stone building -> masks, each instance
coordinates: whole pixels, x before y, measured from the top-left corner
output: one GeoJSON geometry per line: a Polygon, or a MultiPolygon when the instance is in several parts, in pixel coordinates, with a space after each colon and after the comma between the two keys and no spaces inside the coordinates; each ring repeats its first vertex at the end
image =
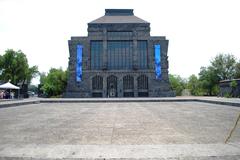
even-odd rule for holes
{"type": "Polygon", "coordinates": [[[223,80],[219,82],[220,91],[219,95],[223,97],[229,97],[227,96],[234,97],[239,97],[240,99],[240,79],[234,79],[230,80],[223,80]],[[237,86],[233,87],[232,84],[234,80],[236,84],[235,85],[237,86]]]}
{"type": "Polygon", "coordinates": [[[64,97],[147,97],[159,97],[174,96],[174,92],[170,89],[168,74],[168,58],[167,54],[168,48],[168,41],[165,36],[150,36],[150,23],[135,16],[132,9],[105,9],[105,15],[89,23],[88,24],[88,36],[84,37],[73,37],[68,41],[70,54],[69,61],[69,74],[67,88],[64,97]]]}

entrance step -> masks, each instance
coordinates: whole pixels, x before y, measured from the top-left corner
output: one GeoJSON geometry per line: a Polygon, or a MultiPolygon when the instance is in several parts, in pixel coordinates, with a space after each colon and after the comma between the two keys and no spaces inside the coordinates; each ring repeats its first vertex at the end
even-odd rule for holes
{"type": "Polygon", "coordinates": [[[179,160],[240,160],[240,143],[222,144],[179,144],[157,145],[0,145],[0,159],[14,159],[18,160],[29,159],[39,159],[43,160],[52,159],[117,159],[144,159],[179,160]]]}

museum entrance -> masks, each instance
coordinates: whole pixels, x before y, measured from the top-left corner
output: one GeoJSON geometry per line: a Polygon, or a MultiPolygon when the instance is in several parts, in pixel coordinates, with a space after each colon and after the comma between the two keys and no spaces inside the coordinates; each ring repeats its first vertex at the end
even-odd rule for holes
{"type": "Polygon", "coordinates": [[[112,75],[108,77],[107,80],[107,96],[110,97],[117,97],[117,77],[112,75]]]}

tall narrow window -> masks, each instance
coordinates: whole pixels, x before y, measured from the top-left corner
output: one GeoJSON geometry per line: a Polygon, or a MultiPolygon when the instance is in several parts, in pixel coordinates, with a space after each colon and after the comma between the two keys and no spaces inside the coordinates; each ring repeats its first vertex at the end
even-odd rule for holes
{"type": "Polygon", "coordinates": [[[108,41],[107,43],[108,65],[108,69],[121,70],[130,69],[132,68],[133,54],[133,45],[132,41],[108,41]]]}
{"type": "Polygon", "coordinates": [[[156,44],[158,45],[155,45],[155,71],[156,79],[161,79],[161,51],[160,44],[156,44]]]}
{"type": "Polygon", "coordinates": [[[123,77],[123,96],[126,97],[134,97],[134,90],[133,92],[134,86],[134,77],[130,75],[127,75],[123,77]]]}
{"type": "Polygon", "coordinates": [[[82,54],[83,46],[81,45],[77,45],[77,57],[76,61],[77,59],[76,64],[76,81],[79,82],[82,80],[82,54]]]}
{"type": "Polygon", "coordinates": [[[138,92],[138,96],[141,97],[148,97],[149,93],[148,95],[148,77],[146,75],[142,75],[138,77],[137,80],[138,92]]]}
{"type": "Polygon", "coordinates": [[[146,75],[142,75],[137,78],[137,82],[138,90],[147,90],[148,88],[148,77],[146,75]]]}
{"type": "Polygon", "coordinates": [[[95,90],[102,90],[103,88],[103,78],[102,77],[97,75],[98,76],[94,76],[92,79],[92,89],[95,90]]]}
{"type": "Polygon", "coordinates": [[[123,79],[123,89],[126,90],[130,90],[134,89],[134,80],[133,76],[127,75],[128,76],[124,76],[123,79]]]}
{"type": "Polygon", "coordinates": [[[147,69],[147,41],[138,41],[137,44],[137,50],[138,54],[137,52],[138,62],[138,67],[141,69],[147,69]]]}
{"type": "Polygon", "coordinates": [[[91,41],[91,69],[97,70],[102,69],[103,59],[103,42],[101,41],[91,41]]]}

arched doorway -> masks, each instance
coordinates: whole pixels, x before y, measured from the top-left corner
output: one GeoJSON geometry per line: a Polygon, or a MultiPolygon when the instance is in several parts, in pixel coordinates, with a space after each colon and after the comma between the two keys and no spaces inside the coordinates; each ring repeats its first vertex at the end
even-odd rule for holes
{"type": "Polygon", "coordinates": [[[123,77],[123,96],[126,97],[134,97],[134,93],[133,88],[134,90],[134,80],[133,76],[127,75],[123,77]]]}
{"type": "Polygon", "coordinates": [[[97,75],[93,77],[92,80],[92,97],[102,97],[103,82],[103,78],[100,76],[97,75]]]}
{"type": "Polygon", "coordinates": [[[107,80],[107,93],[108,97],[117,97],[117,77],[113,75],[112,75],[108,77],[107,80]]]}
{"type": "Polygon", "coordinates": [[[141,75],[137,78],[138,92],[138,97],[148,97],[149,93],[148,95],[148,77],[145,75],[141,75]]]}

